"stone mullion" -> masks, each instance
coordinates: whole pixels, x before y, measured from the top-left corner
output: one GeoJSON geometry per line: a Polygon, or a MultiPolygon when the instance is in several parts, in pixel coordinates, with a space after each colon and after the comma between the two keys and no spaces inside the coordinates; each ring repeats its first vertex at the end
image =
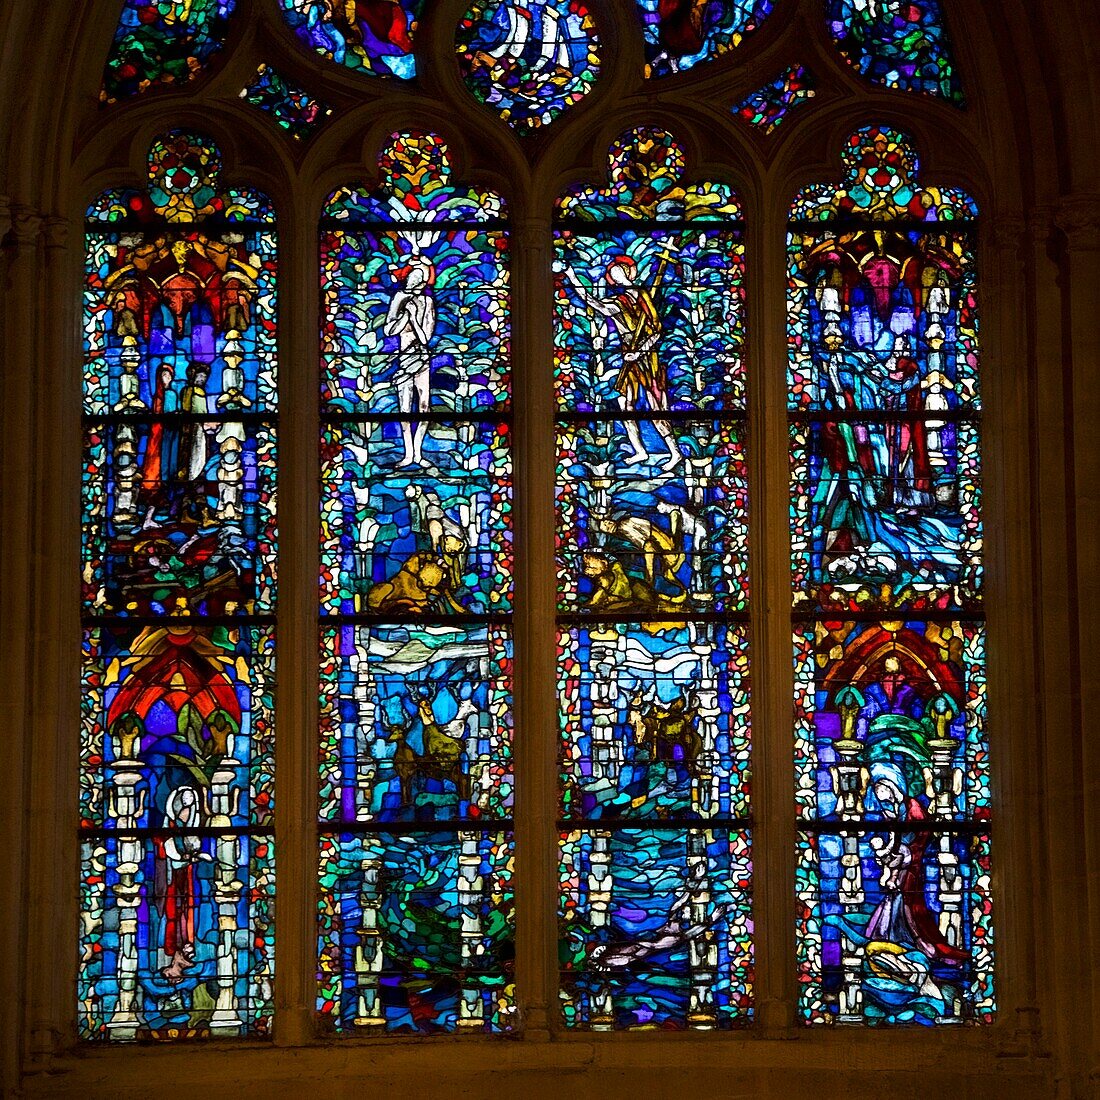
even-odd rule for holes
{"type": "Polygon", "coordinates": [[[548,218],[529,218],[513,229],[512,300],[512,352],[515,602],[514,758],[516,774],[516,842],[517,994],[525,1038],[545,1041],[556,1025],[558,989],[557,942],[558,862],[557,835],[558,734],[556,680],[556,587],[554,491],[556,464],[552,338],[553,285],[549,254],[552,230],[548,218]]]}
{"type": "Polygon", "coordinates": [[[1033,782],[1036,771],[1011,767],[1007,743],[1012,717],[1034,728],[1038,722],[1035,693],[1029,689],[1033,672],[1027,648],[1002,645],[1000,639],[1026,636],[1034,625],[1031,578],[1034,567],[1028,542],[1012,537],[1025,516],[1030,515],[1030,452],[1018,442],[1029,437],[1033,378],[1031,349],[1019,327],[1026,314],[1029,230],[1022,213],[991,218],[979,241],[979,309],[987,322],[982,339],[981,385],[983,396],[982,468],[985,583],[984,598],[987,620],[989,738],[994,797],[993,848],[994,909],[998,1018],[1003,1026],[1002,1049],[1009,1053],[1028,1052],[1037,1040],[1038,1023],[1035,982],[1034,908],[1017,907],[1025,919],[1001,921],[1002,907],[1013,897],[1034,896],[1026,880],[1032,869],[1043,865],[1034,822],[1037,806],[1033,782]]]}
{"type": "Polygon", "coordinates": [[[749,218],[746,235],[748,318],[748,435],[752,657],[752,757],[753,877],[756,977],[755,1002],[759,1029],[768,1037],[783,1037],[794,1024],[797,993],[795,945],[795,821],[793,731],[794,676],[792,659],[789,500],[789,436],[786,411],[786,232],[784,212],[774,200],[758,219],[749,218]]]}
{"type": "Polygon", "coordinates": [[[31,378],[27,423],[35,428],[26,450],[26,521],[20,534],[30,571],[25,583],[29,609],[31,663],[26,674],[29,690],[24,709],[26,729],[40,734],[29,739],[30,759],[24,791],[30,809],[25,849],[29,867],[26,886],[29,897],[49,901],[51,920],[31,922],[26,928],[27,1020],[26,1069],[48,1072],[53,1054],[72,1037],[76,1012],[69,968],[60,961],[76,958],[77,912],[79,862],[74,828],[79,727],[77,681],[62,670],[79,670],[79,607],[64,596],[78,590],[80,535],[79,477],[61,476],[61,471],[79,472],[81,459],[79,346],[79,257],[71,254],[66,221],[15,205],[12,210],[14,250],[8,273],[11,289],[9,322],[19,355],[31,378]],[[40,322],[52,315],[57,323],[45,327],[40,322]],[[57,821],[69,823],[59,831],[57,821]]]}
{"type": "MultiPolygon", "coordinates": [[[[1031,477],[1035,486],[1034,546],[1036,556],[1032,584],[1036,605],[1033,627],[1034,676],[1042,733],[1034,766],[1039,791],[1054,790],[1060,775],[1080,774],[1067,738],[1056,733],[1073,729],[1074,720],[1070,681],[1071,650],[1067,630],[1072,579],[1067,568],[1066,472],[1068,459],[1064,417],[1067,400],[1062,360],[1062,319],[1056,306],[1059,301],[1057,269],[1051,258],[1052,210],[1044,205],[1029,213],[1029,261],[1033,271],[1035,382],[1029,397],[1032,407],[1031,477]]],[[[1077,855],[1066,850],[1065,821],[1076,811],[1071,790],[1058,800],[1042,799],[1034,827],[1038,856],[1030,868],[1030,887],[1039,898],[1038,926],[1051,928],[1056,918],[1072,929],[1082,927],[1081,892],[1066,870],[1080,866],[1077,855]]],[[[1037,995],[1045,1017],[1054,1026],[1049,1039],[1060,1058],[1071,1060],[1076,1043],[1072,1033],[1078,1013],[1075,993],[1081,945],[1071,938],[1055,936],[1040,948],[1037,995]]],[[[1016,725],[1005,732],[1018,736],[1016,725]]]]}
{"type": "Polygon", "coordinates": [[[293,209],[277,209],[279,234],[278,315],[279,381],[278,462],[278,573],[275,716],[276,769],[275,830],[276,899],[275,904],[275,1042],[280,1045],[297,1045],[312,1038],[315,989],[317,858],[316,822],[318,709],[319,385],[318,211],[309,204],[310,195],[297,192],[293,209]]]}
{"type": "MultiPolygon", "coordinates": [[[[1069,486],[1071,604],[1069,622],[1073,660],[1070,683],[1078,685],[1075,720],[1068,733],[1075,739],[1074,753],[1083,788],[1080,807],[1082,860],[1078,866],[1087,868],[1077,893],[1083,906],[1082,940],[1077,946],[1089,958],[1096,959],[1100,946],[1100,755],[1094,730],[1087,732],[1100,712],[1100,680],[1094,672],[1095,655],[1100,649],[1100,630],[1095,609],[1100,605],[1100,572],[1097,567],[1097,549],[1100,544],[1100,451],[1096,438],[1096,410],[1100,381],[1100,265],[1100,192],[1082,192],[1065,197],[1055,213],[1055,224],[1064,236],[1062,288],[1066,326],[1064,349],[1072,369],[1065,417],[1072,479],[1069,486]]],[[[1081,1059],[1080,1070],[1100,1074],[1100,970],[1093,965],[1081,991],[1091,997],[1092,1010],[1080,1014],[1093,1021],[1090,1034],[1087,1025],[1081,1039],[1090,1053],[1081,1059]]]]}
{"type": "MultiPolygon", "coordinates": [[[[0,744],[0,763],[5,801],[21,811],[9,815],[6,841],[0,854],[0,875],[10,891],[9,919],[0,923],[0,956],[9,961],[0,985],[0,994],[13,1008],[3,1033],[0,1057],[0,1090],[16,1088],[24,1023],[18,1008],[25,982],[21,945],[28,900],[22,856],[26,833],[25,815],[22,811],[24,762],[27,748],[24,737],[8,736],[0,744]]],[[[10,370],[10,365],[24,360],[22,350],[26,335],[15,300],[19,280],[10,280],[14,247],[5,247],[0,256],[0,281],[6,300],[0,307],[0,348],[9,369],[0,372],[0,405],[13,419],[0,434],[0,462],[5,473],[5,516],[27,514],[29,506],[31,378],[26,370],[10,370]]],[[[29,621],[30,601],[29,585],[23,582],[26,566],[22,534],[9,521],[0,525],[0,600],[0,621],[11,624],[29,621]]],[[[26,677],[30,663],[27,638],[21,630],[0,631],[0,657],[6,674],[0,682],[0,706],[11,719],[11,728],[20,730],[26,709],[26,677]]],[[[11,245],[12,211],[9,196],[0,196],[0,240],[11,245]]]]}

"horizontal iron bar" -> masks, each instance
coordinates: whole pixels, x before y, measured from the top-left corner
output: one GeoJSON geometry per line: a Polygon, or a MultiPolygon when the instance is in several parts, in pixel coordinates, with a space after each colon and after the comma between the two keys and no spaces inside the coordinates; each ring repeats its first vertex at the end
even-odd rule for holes
{"type": "Polygon", "coordinates": [[[936,819],[903,822],[889,822],[866,820],[851,822],[842,822],[829,819],[796,820],[796,831],[811,832],[816,834],[837,835],[848,833],[868,834],[875,833],[905,834],[910,833],[976,835],[991,832],[991,821],[970,819],[962,821],[936,819]]]}
{"type": "Polygon", "coordinates": [[[126,423],[138,424],[149,423],[171,424],[210,423],[243,423],[247,424],[268,423],[276,426],[279,418],[277,412],[255,411],[220,411],[208,413],[195,413],[179,412],[156,414],[151,412],[92,414],[82,414],[82,423],[85,428],[93,428],[100,425],[108,426],[126,423]]]}
{"type": "Polygon", "coordinates": [[[275,829],[274,823],[266,826],[254,825],[235,827],[204,827],[200,826],[183,828],[147,827],[122,829],[104,828],[81,828],[78,832],[80,839],[136,839],[171,838],[185,836],[194,836],[202,838],[236,837],[274,837],[275,829]]]}
{"type": "Polygon", "coordinates": [[[931,233],[949,232],[955,230],[971,233],[978,229],[980,222],[976,219],[949,219],[930,221],[912,218],[901,218],[882,221],[856,217],[842,216],[825,220],[809,219],[790,219],[787,224],[789,229],[805,232],[816,232],[823,236],[832,236],[838,233],[863,229],[903,232],[923,231],[931,233]]]}
{"type": "Polygon", "coordinates": [[[383,833],[406,834],[411,833],[456,834],[464,832],[479,832],[510,831],[513,827],[513,819],[462,819],[454,821],[435,822],[317,821],[318,834],[368,834],[383,833]]]}
{"type": "Polygon", "coordinates": [[[747,222],[742,217],[723,219],[708,218],[659,220],[655,219],[614,219],[602,220],[571,216],[554,218],[553,229],[571,231],[575,236],[599,237],[631,230],[638,234],[654,234],[664,230],[672,232],[711,229],[739,232],[744,230],[747,222]]]}
{"type": "Polygon", "coordinates": [[[81,618],[81,625],[85,628],[101,627],[110,629],[137,626],[194,627],[198,628],[230,626],[241,627],[274,625],[277,617],[272,614],[231,616],[227,615],[207,616],[197,614],[193,616],[165,615],[161,616],[151,615],[122,616],[118,615],[95,615],[83,614],[81,618]]]}
{"type": "Polygon", "coordinates": [[[656,612],[639,615],[612,613],[589,613],[578,611],[576,612],[559,612],[555,619],[559,625],[598,625],[602,624],[632,626],[673,622],[684,625],[701,624],[745,623],[750,620],[750,611],[710,612],[672,612],[668,613],[656,612]]]}
{"type": "Polygon", "coordinates": [[[985,623],[985,611],[978,609],[910,609],[862,610],[795,608],[790,615],[793,622],[842,621],[865,622],[966,622],[985,623]]]}
{"type": "Polygon", "coordinates": [[[594,424],[621,421],[650,422],[693,422],[744,423],[747,419],[747,413],[742,410],[718,410],[714,411],[678,410],[664,410],[655,412],[634,410],[609,410],[588,412],[557,412],[555,419],[560,424],[590,423],[594,424]]]}
{"type": "Polygon", "coordinates": [[[730,818],[697,819],[680,817],[656,819],[652,818],[636,818],[606,817],[608,818],[558,819],[558,832],[566,832],[586,830],[601,831],[621,831],[626,830],[651,832],[672,829],[711,830],[743,830],[753,828],[753,819],[748,817],[730,818]]]}
{"type": "Polygon", "coordinates": [[[342,613],[326,614],[322,613],[319,620],[321,627],[333,627],[345,625],[355,625],[409,627],[445,626],[456,625],[488,625],[511,626],[513,619],[511,614],[462,614],[444,615],[440,614],[415,617],[362,613],[342,613]]]}
{"type": "Polygon", "coordinates": [[[224,233],[243,232],[277,231],[276,220],[266,221],[255,219],[230,220],[213,215],[192,223],[170,222],[157,218],[146,221],[133,217],[107,222],[90,219],[85,219],[85,234],[103,236],[139,232],[147,236],[154,235],[182,238],[196,232],[209,237],[216,237],[224,233]]]}
{"type": "Polygon", "coordinates": [[[496,412],[454,412],[443,410],[431,410],[420,413],[370,413],[326,411],[321,414],[322,423],[329,424],[408,423],[423,423],[452,424],[459,426],[465,423],[512,423],[512,409],[503,409],[496,412]]]}
{"type": "Polygon", "coordinates": [[[978,423],[982,420],[981,409],[953,409],[936,411],[922,410],[872,410],[819,410],[789,411],[788,416],[792,424],[834,422],[839,423],[922,422],[955,423],[968,421],[978,423]]]}

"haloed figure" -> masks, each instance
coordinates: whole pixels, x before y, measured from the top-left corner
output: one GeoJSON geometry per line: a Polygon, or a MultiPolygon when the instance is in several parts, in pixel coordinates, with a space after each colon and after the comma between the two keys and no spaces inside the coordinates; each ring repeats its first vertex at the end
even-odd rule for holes
{"type": "MultiPolygon", "coordinates": [[[[619,256],[610,261],[606,271],[609,293],[604,296],[594,294],[580,283],[571,268],[567,268],[567,275],[587,307],[610,320],[620,334],[623,361],[615,382],[620,407],[625,411],[641,409],[643,397],[651,412],[665,409],[667,402],[667,378],[659,357],[658,345],[662,332],[661,320],[651,292],[639,281],[637,263],[629,256],[619,256]]],[[[646,462],[650,456],[642,438],[639,423],[626,418],[624,426],[631,450],[626,461],[630,464],[646,462]]],[[[667,421],[655,420],[651,422],[669,453],[663,465],[671,469],[680,462],[682,455],[667,421]]]]}
{"type": "MultiPolygon", "coordinates": [[[[394,272],[395,279],[403,280],[403,288],[397,291],[390,303],[383,329],[385,336],[399,338],[398,363],[394,379],[401,413],[427,412],[430,402],[430,362],[429,345],[435,331],[437,315],[431,291],[435,276],[434,266],[427,259],[418,256],[411,259],[408,264],[394,272]]],[[[402,424],[404,453],[400,466],[424,466],[423,444],[427,429],[426,421],[407,421],[402,424]]]]}

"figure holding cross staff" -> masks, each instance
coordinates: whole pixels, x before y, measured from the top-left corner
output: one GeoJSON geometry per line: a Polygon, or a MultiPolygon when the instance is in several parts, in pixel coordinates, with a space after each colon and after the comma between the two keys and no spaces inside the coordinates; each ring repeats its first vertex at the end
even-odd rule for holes
{"type": "MultiPolygon", "coordinates": [[[[621,336],[623,361],[615,382],[620,407],[626,412],[640,409],[643,397],[651,412],[665,409],[667,401],[667,375],[658,355],[658,345],[662,332],[662,325],[653,295],[673,254],[663,248],[652,289],[640,282],[636,260],[624,255],[612,258],[606,270],[606,279],[611,292],[605,296],[595,294],[580,283],[571,267],[566,267],[566,274],[587,308],[610,320],[621,336]]],[[[631,450],[626,463],[638,465],[651,458],[641,437],[640,425],[636,420],[625,419],[624,426],[631,450]]],[[[670,454],[661,466],[669,471],[681,462],[682,455],[668,422],[658,419],[651,422],[670,454]]]]}

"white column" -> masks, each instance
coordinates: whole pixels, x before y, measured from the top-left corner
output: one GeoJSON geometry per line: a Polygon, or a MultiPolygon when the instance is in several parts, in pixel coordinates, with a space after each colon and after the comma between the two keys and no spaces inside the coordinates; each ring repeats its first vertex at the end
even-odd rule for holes
{"type": "MultiPolygon", "coordinates": [[[[117,871],[120,881],[113,887],[118,911],[119,944],[116,978],[119,993],[115,1009],[107,1026],[114,1040],[134,1039],[140,1021],[136,1011],[138,958],[137,951],[138,908],[141,888],[138,879],[142,849],[141,841],[123,836],[117,843],[117,871]]],[[[141,761],[131,758],[133,738],[127,734],[119,738],[122,743],[122,756],[114,762],[112,815],[120,832],[136,828],[144,807],[144,791],[139,798],[137,787],[141,777],[141,761]]]]}
{"type": "Polygon", "coordinates": [[[374,677],[369,668],[369,656],[361,656],[358,651],[351,655],[351,667],[354,678],[353,695],[356,702],[357,713],[355,734],[356,758],[355,794],[356,816],[358,820],[366,820],[370,818],[374,784],[376,775],[376,763],[373,753],[377,712],[376,687],[374,677]]]}
{"type": "MultiPolygon", "coordinates": [[[[218,993],[210,1024],[212,1034],[224,1036],[240,1034],[244,1022],[238,1011],[235,985],[237,974],[236,956],[237,912],[244,886],[238,875],[240,858],[239,841],[236,835],[224,835],[216,838],[213,899],[217,912],[218,944],[216,963],[218,993]]],[[[233,757],[230,745],[230,755],[222,760],[218,770],[212,775],[209,796],[209,824],[216,828],[229,828],[235,810],[236,792],[230,790],[240,762],[233,757]]]]}
{"type": "Polygon", "coordinates": [[[481,924],[481,905],[484,893],[483,878],[480,873],[479,833],[464,831],[459,834],[460,840],[458,895],[461,917],[460,933],[462,967],[468,974],[460,993],[458,1029],[480,1030],[484,1028],[484,1008],[481,983],[477,975],[484,967],[484,947],[481,924]]]}
{"type": "MultiPolygon", "coordinates": [[[[592,835],[588,889],[590,918],[595,942],[599,942],[599,932],[610,924],[610,908],[613,886],[613,877],[611,871],[610,832],[596,831],[592,835]]],[[[593,996],[590,1021],[592,1029],[598,1031],[610,1031],[613,1027],[613,1006],[609,980],[605,978],[601,983],[599,990],[593,996]]]]}
{"type": "MultiPolygon", "coordinates": [[[[847,822],[861,822],[864,811],[863,799],[866,785],[866,774],[862,759],[863,744],[856,739],[856,721],[864,699],[855,689],[847,688],[840,692],[837,699],[842,725],[841,738],[833,744],[839,760],[831,768],[839,818],[847,822]]],[[[864,950],[842,934],[841,941],[843,974],[838,1018],[841,1022],[859,1023],[863,1021],[862,977],[864,950]]],[[[860,835],[858,829],[842,831],[841,876],[838,889],[838,900],[846,914],[859,912],[865,901],[860,855],[860,835]]]]}
{"type": "Polygon", "coordinates": [[[386,1022],[379,996],[379,983],[383,960],[382,940],[377,921],[379,900],[378,889],[378,877],[380,860],[376,858],[362,859],[363,882],[360,893],[361,924],[358,930],[360,941],[355,951],[355,966],[356,982],[359,988],[357,1014],[354,1020],[356,1026],[377,1030],[384,1027],[386,1022]]]}
{"type": "MultiPolygon", "coordinates": [[[[246,436],[243,422],[226,421],[221,424],[216,435],[219,446],[217,518],[232,523],[239,523],[243,517],[243,478],[242,453],[246,436]]],[[[223,352],[225,367],[222,374],[222,392],[216,402],[216,409],[234,411],[244,409],[250,402],[243,394],[244,376],[241,366],[244,356],[239,331],[229,330],[223,352]]]]}
{"type": "MultiPolygon", "coordinates": [[[[691,1028],[697,1030],[712,1030],[716,1022],[713,993],[717,978],[718,948],[714,929],[708,926],[706,930],[693,938],[689,943],[690,975],[690,996],[688,1022],[691,1028]]],[[[687,867],[688,881],[694,885],[689,906],[689,923],[694,926],[707,926],[709,920],[710,896],[706,845],[713,835],[709,832],[693,831],[687,835],[687,867]]]]}

